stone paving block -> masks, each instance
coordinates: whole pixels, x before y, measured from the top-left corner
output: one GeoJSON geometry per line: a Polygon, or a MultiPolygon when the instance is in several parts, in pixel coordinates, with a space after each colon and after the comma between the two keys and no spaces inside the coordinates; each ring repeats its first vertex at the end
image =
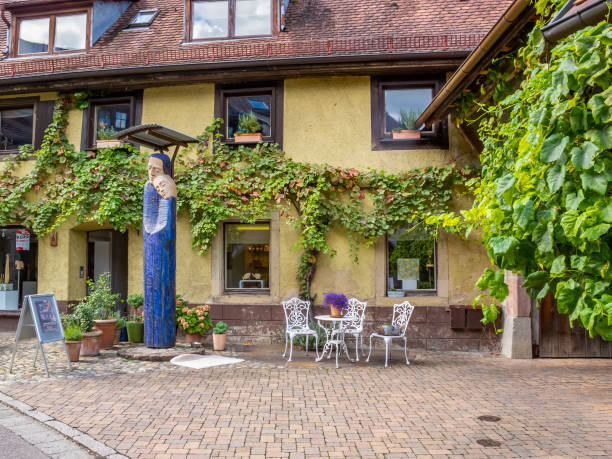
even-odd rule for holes
{"type": "Polygon", "coordinates": [[[100,455],[105,456],[111,455],[116,453],[116,451],[108,447],[102,443],[94,439],[88,435],[83,434],[78,436],[73,439],[83,445],[92,451],[100,455]]]}

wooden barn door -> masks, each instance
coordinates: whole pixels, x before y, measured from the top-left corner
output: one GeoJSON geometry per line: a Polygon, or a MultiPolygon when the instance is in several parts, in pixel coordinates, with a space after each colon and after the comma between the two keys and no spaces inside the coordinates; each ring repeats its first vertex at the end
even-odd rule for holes
{"type": "Polygon", "coordinates": [[[587,331],[580,326],[575,320],[574,327],[570,328],[568,315],[560,314],[557,309],[555,300],[550,295],[542,301],[540,313],[540,357],[559,358],[612,358],[612,342],[605,341],[598,337],[590,338],[587,331]]]}

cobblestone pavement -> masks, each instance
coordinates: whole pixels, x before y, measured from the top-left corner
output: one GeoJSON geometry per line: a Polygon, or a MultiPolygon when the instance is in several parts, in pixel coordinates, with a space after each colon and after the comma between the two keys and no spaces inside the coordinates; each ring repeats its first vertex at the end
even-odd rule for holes
{"type": "Polygon", "coordinates": [[[118,372],[91,377],[85,371],[81,377],[3,384],[1,391],[86,434],[129,457],[296,457],[550,457],[612,457],[612,363],[607,360],[537,360],[515,361],[477,354],[447,353],[417,353],[409,367],[402,363],[401,353],[396,352],[391,366],[385,370],[380,353],[370,363],[350,364],[344,360],[337,371],[330,361],[320,365],[296,351],[294,364],[284,365],[278,348],[268,348],[261,352],[244,352],[242,364],[195,370],[152,362],[117,363],[118,372]],[[494,416],[489,421],[477,419],[481,416],[494,416]]]}

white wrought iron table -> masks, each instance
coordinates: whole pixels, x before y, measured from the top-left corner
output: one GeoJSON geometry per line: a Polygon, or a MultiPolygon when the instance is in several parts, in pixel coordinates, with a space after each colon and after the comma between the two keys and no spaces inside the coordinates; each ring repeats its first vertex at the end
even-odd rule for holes
{"type": "Polygon", "coordinates": [[[336,345],[336,368],[338,368],[338,362],[339,346],[344,351],[349,361],[354,362],[354,360],[350,358],[347,347],[344,340],[343,322],[353,322],[360,319],[358,317],[354,316],[333,317],[330,315],[317,315],[315,318],[319,326],[324,329],[326,336],[326,341],[322,352],[319,358],[316,359],[317,362],[322,360],[327,352],[328,354],[328,360],[331,356],[332,346],[336,345]],[[322,324],[324,323],[329,323],[328,326],[322,324]]]}

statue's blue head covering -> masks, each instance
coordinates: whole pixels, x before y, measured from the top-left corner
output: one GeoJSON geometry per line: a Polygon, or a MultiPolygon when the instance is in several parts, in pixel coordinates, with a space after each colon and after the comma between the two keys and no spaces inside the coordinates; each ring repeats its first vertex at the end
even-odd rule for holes
{"type": "Polygon", "coordinates": [[[163,164],[163,167],[164,173],[172,177],[173,175],[172,164],[170,159],[166,154],[162,153],[154,153],[149,156],[152,157],[157,158],[161,160],[163,164]]]}

